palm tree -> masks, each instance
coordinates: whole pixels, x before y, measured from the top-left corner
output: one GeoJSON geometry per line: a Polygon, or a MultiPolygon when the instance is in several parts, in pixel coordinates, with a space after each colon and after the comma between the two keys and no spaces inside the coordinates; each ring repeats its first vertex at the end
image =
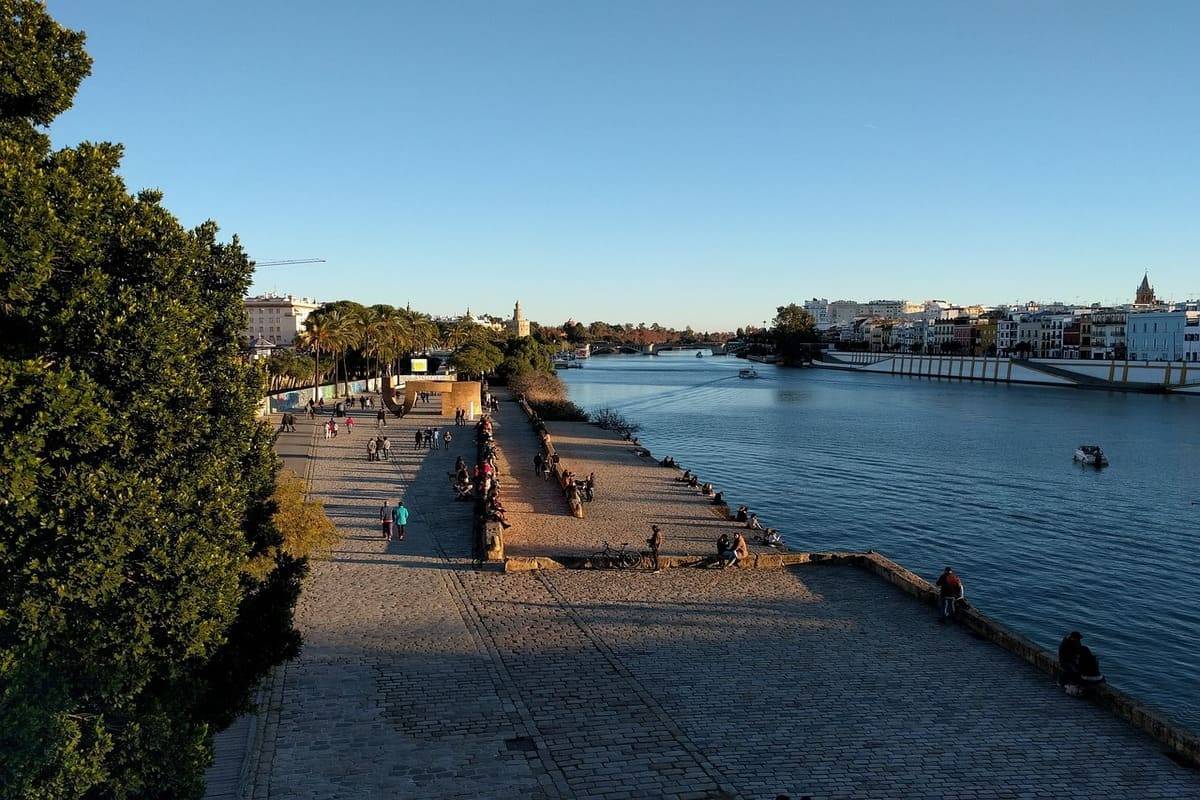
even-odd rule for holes
{"type": "Polygon", "coordinates": [[[406,308],[397,312],[404,321],[407,337],[405,349],[409,355],[423,350],[437,343],[439,333],[435,323],[426,315],[406,308]]]}
{"type": "Polygon", "coordinates": [[[469,342],[474,341],[482,332],[481,327],[468,317],[463,317],[452,326],[445,337],[445,346],[451,350],[456,350],[469,342]]]}
{"type": "Polygon", "coordinates": [[[376,308],[364,307],[356,312],[353,316],[353,324],[356,330],[356,345],[360,350],[367,361],[367,375],[371,375],[370,364],[371,358],[376,356],[375,347],[375,332],[374,328],[380,317],[380,313],[376,308]]]}
{"type": "Polygon", "coordinates": [[[344,395],[349,395],[348,380],[348,372],[346,368],[345,355],[348,349],[358,344],[358,330],[355,318],[352,314],[341,308],[333,308],[325,316],[334,331],[333,345],[334,349],[334,372],[335,394],[337,390],[337,362],[340,357],[342,364],[342,373],[344,384],[344,395]]]}
{"type": "Polygon", "coordinates": [[[409,315],[404,310],[388,309],[382,313],[376,324],[376,346],[380,353],[381,360],[385,359],[389,366],[389,372],[395,371],[396,366],[395,361],[401,355],[409,351],[411,347],[411,328],[409,315]]]}
{"type": "Polygon", "coordinates": [[[312,351],[314,356],[313,381],[313,397],[314,403],[319,397],[319,389],[321,381],[320,362],[321,351],[330,352],[335,351],[340,334],[336,327],[331,321],[328,314],[319,314],[314,312],[308,316],[304,323],[304,329],[297,338],[298,343],[303,347],[312,351]]]}

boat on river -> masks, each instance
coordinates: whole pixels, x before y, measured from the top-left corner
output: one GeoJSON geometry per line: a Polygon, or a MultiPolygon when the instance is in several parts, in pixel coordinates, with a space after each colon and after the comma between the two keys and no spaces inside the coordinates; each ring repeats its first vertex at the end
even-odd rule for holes
{"type": "Polygon", "coordinates": [[[698,351],[695,357],[698,358],[703,358],[703,353],[698,351]]]}
{"type": "Polygon", "coordinates": [[[1076,450],[1074,456],[1074,460],[1081,463],[1098,467],[1103,466],[1107,466],[1109,462],[1101,447],[1097,445],[1079,445],[1076,450]]]}
{"type": "Polygon", "coordinates": [[[744,368],[739,370],[738,377],[744,379],[755,379],[759,378],[758,372],[753,368],[744,368]]]}

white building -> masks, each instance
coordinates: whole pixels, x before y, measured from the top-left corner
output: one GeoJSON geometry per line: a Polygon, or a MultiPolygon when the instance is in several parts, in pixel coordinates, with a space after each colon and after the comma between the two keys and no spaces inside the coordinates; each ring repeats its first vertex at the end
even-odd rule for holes
{"type": "Polygon", "coordinates": [[[828,316],[830,325],[845,326],[851,325],[855,319],[864,315],[862,304],[854,301],[838,300],[828,304],[828,316]]]}
{"type": "Polygon", "coordinates": [[[1063,327],[1074,319],[1074,314],[1058,314],[1041,312],[1028,316],[1018,323],[1017,342],[1027,342],[1029,346],[1029,356],[1037,358],[1063,358],[1063,327]]]}
{"type": "Polygon", "coordinates": [[[898,351],[908,353],[925,349],[928,324],[924,319],[900,322],[896,324],[892,332],[893,345],[898,351]]]}
{"type": "Polygon", "coordinates": [[[998,355],[1005,356],[1011,355],[1019,338],[1019,325],[1023,315],[1017,314],[997,321],[996,347],[998,355]]]}
{"type": "Polygon", "coordinates": [[[903,300],[872,300],[863,305],[863,313],[868,316],[886,319],[899,319],[905,311],[907,303],[903,300]]]}
{"type": "Polygon", "coordinates": [[[930,353],[941,353],[946,344],[954,340],[955,319],[938,319],[928,324],[926,343],[930,353]]]}
{"type": "Polygon", "coordinates": [[[1164,312],[1145,312],[1127,315],[1126,324],[1126,344],[1129,360],[1176,360],[1195,361],[1200,360],[1200,311],[1168,311],[1164,312]]]}
{"type": "Polygon", "coordinates": [[[805,310],[811,315],[818,330],[825,330],[830,326],[831,322],[829,315],[829,301],[824,298],[812,298],[811,300],[805,301],[803,305],[805,310]]]}
{"type": "Polygon", "coordinates": [[[247,338],[257,341],[266,340],[280,347],[289,347],[294,345],[297,334],[303,329],[304,322],[312,311],[316,310],[320,305],[317,301],[307,298],[298,298],[291,295],[283,296],[266,294],[255,297],[246,298],[244,302],[248,320],[247,338]]]}

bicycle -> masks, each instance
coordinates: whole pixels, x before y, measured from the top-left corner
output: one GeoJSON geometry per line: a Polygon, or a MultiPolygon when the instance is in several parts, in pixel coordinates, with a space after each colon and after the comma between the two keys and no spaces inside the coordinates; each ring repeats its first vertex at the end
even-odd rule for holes
{"type": "Polygon", "coordinates": [[[618,548],[614,548],[606,541],[603,548],[589,557],[589,564],[594,568],[608,568],[625,569],[635,567],[641,560],[641,554],[628,550],[629,542],[624,543],[618,548]]]}

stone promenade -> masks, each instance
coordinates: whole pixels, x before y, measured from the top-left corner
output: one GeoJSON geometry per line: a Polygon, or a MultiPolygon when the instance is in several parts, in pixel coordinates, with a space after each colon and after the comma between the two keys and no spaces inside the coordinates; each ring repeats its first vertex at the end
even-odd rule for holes
{"type": "Polygon", "coordinates": [[[585,519],[573,518],[553,482],[536,478],[531,460],[541,445],[526,416],[516,403],[505,402],[497,416],[496,433],[503,450],[505,501],[512,527],[505,535],[506,554],[511,557],[586,556],[599,550],[606,541],[616,547],[627,543],[631,550],[645,550],[651,524],[659,525],[664,537],[662,556],[697,557],[715,554],[715,542],[723,532],[733,537],[739,530],[745,533],[752,552],[773,552],[770,548],[753,543],[753,533],[726,518],[701,492],[677,480],[682,471],[662,467],[654,459],[638,456],[636,446],[612,433],[586,423],[546,422],[556,449],[565,464],[582,479],[594,472],[598,483],[594,501],[585,504],[585,519]]]}
{"type": "Polygon", "coordinates": [[[257,798],[774,798],[780,793],[817,798],[1200,798],[1200,774],[1176,765],[1148,738],[1106,712],[1061,694],[1047,677],[958,627],[937,625],[931,611],[872,577],[847,566],[786,570],[553,571],[509,574],[474,568],[470,555],[470,506],[453,502],[446,475],[456,454],[471,452],[470,428],[458,428],[451,451],[414,451],[412,430],[441,421],[420,406],[401,422],[389,421],[394,462],[367,463],[364,425],[350,437],[318,441],[313,485],[345,537],[331,560],[314,564],[296,616],[307,643],[300,657],[276,672],[246,796],[257,798]],[[387,544],[378,537],[377,506],[402,496],[414,512],[406,541],[387,544]]]}

